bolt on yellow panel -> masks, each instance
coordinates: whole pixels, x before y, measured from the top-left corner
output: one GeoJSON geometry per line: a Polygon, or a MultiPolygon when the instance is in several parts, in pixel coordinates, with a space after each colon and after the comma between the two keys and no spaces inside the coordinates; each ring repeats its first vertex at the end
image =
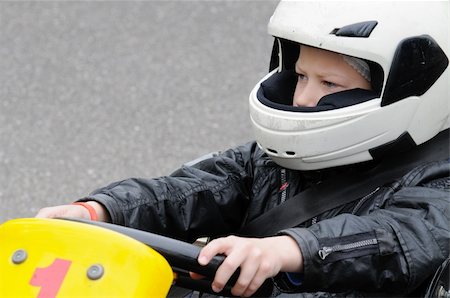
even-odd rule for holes
{"type": "Polygon", "coordinates": [[[87,224],[57,219],[47,219],[27,218],[7,221],[0,226],[0,297],[108,297],[166,297],[173,280],[173,274],[170,266],[161,255],[146,245],[129,237],[107,229],[87,224]]]}

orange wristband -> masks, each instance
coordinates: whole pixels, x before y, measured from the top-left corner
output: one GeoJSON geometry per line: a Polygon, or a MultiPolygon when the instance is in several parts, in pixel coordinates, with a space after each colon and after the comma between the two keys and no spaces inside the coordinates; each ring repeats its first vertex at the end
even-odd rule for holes
{"type": "Polygon", "coordinates": [[[71,204],[72,205],[78,205],[83,207],[87,209],[89,213],[90,217],[90,220],[94,221],[98,221],[98,215],[94,208],[90,205],[84,202],[76,202],[71,204]]]}

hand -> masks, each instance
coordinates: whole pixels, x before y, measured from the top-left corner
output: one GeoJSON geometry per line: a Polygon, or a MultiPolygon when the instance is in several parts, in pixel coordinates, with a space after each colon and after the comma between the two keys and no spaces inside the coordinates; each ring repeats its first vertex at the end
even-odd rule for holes
{"type": "Polygon", "coordinates": [[[203,248],[200,253],[198,259],[199,264],[206,265],[216,254],[225,254],[226,258],[217,271],[211,288],[216,292],[220,292],[234,272],[240,267],[240,274],[238,279],[231,291],[233,295],[247,297],[253,294],[263,283],[267,278],[275,276],[281,271],[288,272],[298,272],[302,271],[303,263],[301,252],[296,242],[290,236],[282,236],[263,238],[245,238],[234,236],[230,236],[223,238],[219,238],[212,241],[203,248]]]}
{"type": "MultiPolygon", "coordinates": [[[[39,210],[35,217],[40,218],[45,218],[68,217],[84,219],[90,219],[90,216],[88,210],[82,206],[78,205],[58,205],[60,206],[46,207],[39,210]]],[[[110,220],[109,214],[104,207],[100,204],[94,201],[85,202],[92,206],[96,212],[98,216],[99,221],[109,222],[110,220]]]]}

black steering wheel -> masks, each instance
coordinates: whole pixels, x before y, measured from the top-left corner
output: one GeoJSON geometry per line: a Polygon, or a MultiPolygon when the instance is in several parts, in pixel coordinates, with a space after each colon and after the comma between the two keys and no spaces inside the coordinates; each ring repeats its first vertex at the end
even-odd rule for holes
{"type": "MultiPolygon", "coordinates": [[[[168,262],[177,276],[174,281],[174,285],[184,288],[226,297],[234,297],[231,293],[231,289],[239,276],[239,269],[237,269],[222,291],[218,293],[212,291],[211,284],[217,270],[226,257],[222,255],[217,255],[205,266],[200,265],[197,261],[201,248],[193,244],[144,231],[109,223],[79,219],[69,218],[62,218],[64,219],[83,223],[93,225],[111,230],[128,236],[142,243],[147,245],[162,255],[168,262]],[[192,279],[188,272],[195,272],[204,276],[204,279],[192,279]]],[[[273,289],[273,283],[271,279],[267,279],[253,296],[258,297],[267,297],[271,296],[273,289]]]]}

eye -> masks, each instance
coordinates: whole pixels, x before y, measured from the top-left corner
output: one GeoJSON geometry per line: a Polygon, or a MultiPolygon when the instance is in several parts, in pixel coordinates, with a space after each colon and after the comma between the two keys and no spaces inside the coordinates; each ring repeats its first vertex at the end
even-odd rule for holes
{"type": "Polygon", "coordinates": [[[302,81],[307,80],[307,79],[306,75],[298,73],[297,72],[298,81],[302,81]]]}
{"type": "Polygon", "coordinates": [[[322,81],[322,84],[329,88],[333,88],[338,87],[338,84],[328,81],[322,81]]]}

